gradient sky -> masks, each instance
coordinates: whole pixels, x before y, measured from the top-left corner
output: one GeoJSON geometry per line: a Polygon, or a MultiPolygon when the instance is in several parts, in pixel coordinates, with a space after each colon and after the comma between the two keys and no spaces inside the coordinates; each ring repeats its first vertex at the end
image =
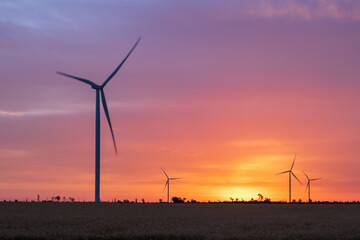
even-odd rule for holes
{"type": "Polygon", "coordinates": [[[312,200],[360,200],[360,81],[360,2],[355,0],[263,1],[259,0],[225,1],[206,0],[192,1],[70,1],[58,0],[50,1],[2,0],[0,4],[0,70],[1,74],[0,103],[0,200],[33,199],[39,194],[42,200],[57,195],[74,197],[80,200],[94,200],[94,151],[95,91],[83,83],[57,75],[54,71],[61,71],[102,83],[116,67],[141,35],[142,40],[126,63],[104,89],[119,150],[118,157],[114,153],[110,133],[105,121],[105,114],[101,112],[101,200],[121,199],[154,201],[167,198],[163,189],[166,179],[159,167],[164,168],[170,176],[184,178],[171,183],[171,195],[204,201],[257,198],[258,193],[273,200],[288,200],[288,176],[274,174],[289,169],[295,153],[298,153],[293,171],[305,185],[293,182],[293,198],[306,200],[304,169],[311,178],[324,178],[312,184],[312,200]]]}

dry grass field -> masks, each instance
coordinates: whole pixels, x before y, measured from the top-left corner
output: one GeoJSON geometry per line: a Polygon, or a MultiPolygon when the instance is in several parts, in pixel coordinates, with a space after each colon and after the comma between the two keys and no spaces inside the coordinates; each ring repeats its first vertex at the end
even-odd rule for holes
{"type": "Polygon", "coordinates": [[[285,204],[133,204],[103,203],[99,204],[89,203],[0,203],[0,239],[127,239],[360,239],[360,204],[316,204],[312,205],[302,204],[289,205],[285,204]]]}

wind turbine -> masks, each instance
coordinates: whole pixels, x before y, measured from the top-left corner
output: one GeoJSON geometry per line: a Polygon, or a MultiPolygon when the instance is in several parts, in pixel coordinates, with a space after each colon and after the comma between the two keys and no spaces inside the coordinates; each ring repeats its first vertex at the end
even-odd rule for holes
{"type": "Polygon", "coordinates": [[[101,86],[87,79],[81,78],[57,71],[56,73],[67,77],[75,79],[84,83],[89,84],[92,88],[96,90],[96,98],[95,131],[95,201],[96,203],[100,202],[100,93],[103,107],[110,129],[116,155],[117,155],[117,149],[114,135],[110,119],[109,113],[106,102],[104,91],[103,89],[106,85],[114,76],[122,66],[128,58],[138,44],[141,38],[139,37],[134,45],[130,51],[119,65],[103,83],[101,86]]]}
{"type": "Polygon", "coordinates": [[[300,181],[295,175],[292,171],[296,157],[296,153],[291,167],[290,170],[278,173],[279,174],[275,174],[277,175],[285,173],[289,173],[289,203],[291,203],[291,176],[295,177],[296,180],[301,184],[302,184],[300,181]]]}
{"type": "Polygon", "coordinates": [[[167,203],[169,203],[169,190],[170,180],[175,180],[180,179],[182,178],[169,178],[165,171],[161,168],[161,169],[164,173],[167,179],[166,183],[164,187],[164,191],[167,185],[168,192],[167,190],[167,203]]]}
{"type": "Polygon", "coordinates": [[[310,197],[310,182],[313,181],[321,179],[321,178],[310,179],[304,171],[303,172],[304,174],[308,180],[308,181],[305,191],[308,190],[308,202],[310,203],[311,198],[310,197]]]}

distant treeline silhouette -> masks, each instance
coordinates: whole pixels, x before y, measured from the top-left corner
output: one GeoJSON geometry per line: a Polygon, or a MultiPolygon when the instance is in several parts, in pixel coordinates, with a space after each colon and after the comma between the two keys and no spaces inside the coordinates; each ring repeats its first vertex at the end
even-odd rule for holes
{"type": "MultiPolygon", "coordinates": [[[[286,201],[273,201],[269,198],[265,197],[261,194],[258,194],[258,199],[251,198],[251,200],[247,200],[236,198],[235,199],[231,197],[227,200],[221,201],[220,200],[214,201],[198,201],[194,199],[187,200],[187,198],[177,197],[172,197],[171,200],[172,203],[183,203],[187,204],[206,203],[214,204],[223,203],[239,204],[260,203],[285,204],[289,203],[286,201]]],[[[25,201],[21,201],[17,200],[11,201],[3,200],[3,202],[53,202],[57,203],[70,202],[92,202],[90,201],[84,201],[86,200],[80,201],[81,200],[76,201],[73,197],[58,196],[54,196],[49,199],[45,200],[41,200],[39,195],[37,195],[37,200],[30,200],[26,199],[25,201]]],[[[315,204],[359,204],[360,201],[314,201],[306,202],[301,199],[295,200],[294,198],[291,203],[302,204],[306,204],[310,203],[315,204]]],[[[117,203],[144,204],[148,203],[169,204],[160,198],[158,202],[152,202],[146,201],[143,197],[140,202],[136,197],[135,200],[131,201],[127,199],[121,200],[114,199],[111,201],[103,201],[103,203],[117,203]]]]}

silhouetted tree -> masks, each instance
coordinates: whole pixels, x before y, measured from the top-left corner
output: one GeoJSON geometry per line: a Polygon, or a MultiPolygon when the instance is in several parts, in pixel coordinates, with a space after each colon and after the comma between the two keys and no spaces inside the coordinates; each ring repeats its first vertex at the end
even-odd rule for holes
{"type": "Polygon", "coordinates": [[[179,198],[177,197],[173,197],[172,200],[174,203],[184,203],[184,202],[183,198],[182,200],[180,196],[179,198]]]}
{"type": "Polygon", "coordinates": [[[163,201],[160,197],[159,202],[160,203],[164,202],[163,201]]]}
{"type": "Polygon", "coordinates": [[[230,199],[232,203],[234,200],[231,196],[230,199]]]}
{"type": "Polygon", "coordinates": [[[40,196],[41,195],[37,194],[37,202],[40,202],[40,196]]]}
{"type": "Polygon", "coordinates": [[[263,200],[263,196],[260,194],[258,194],[258,198],[259,196],[258,201],[262,201],[263,200]]]}
{"type": "Polygon", "coordinates": [[[60,196],[56,196],[55,200],[56,198],[56,202],[57,200],[58,202],[62,199],[61,198],[60,196]]]}
{"type": "Polygon", "coordinates": [[[141,201],[143,202],[141,203],[145,203],[145,201],[143,197],[141,201]]]}
{"type": "Polygon", "coordinates": [[[266,196],[264,202],[266,203],[270,203],[271,201],[271,199],[270,198],[266,198],[266,196]]]}

